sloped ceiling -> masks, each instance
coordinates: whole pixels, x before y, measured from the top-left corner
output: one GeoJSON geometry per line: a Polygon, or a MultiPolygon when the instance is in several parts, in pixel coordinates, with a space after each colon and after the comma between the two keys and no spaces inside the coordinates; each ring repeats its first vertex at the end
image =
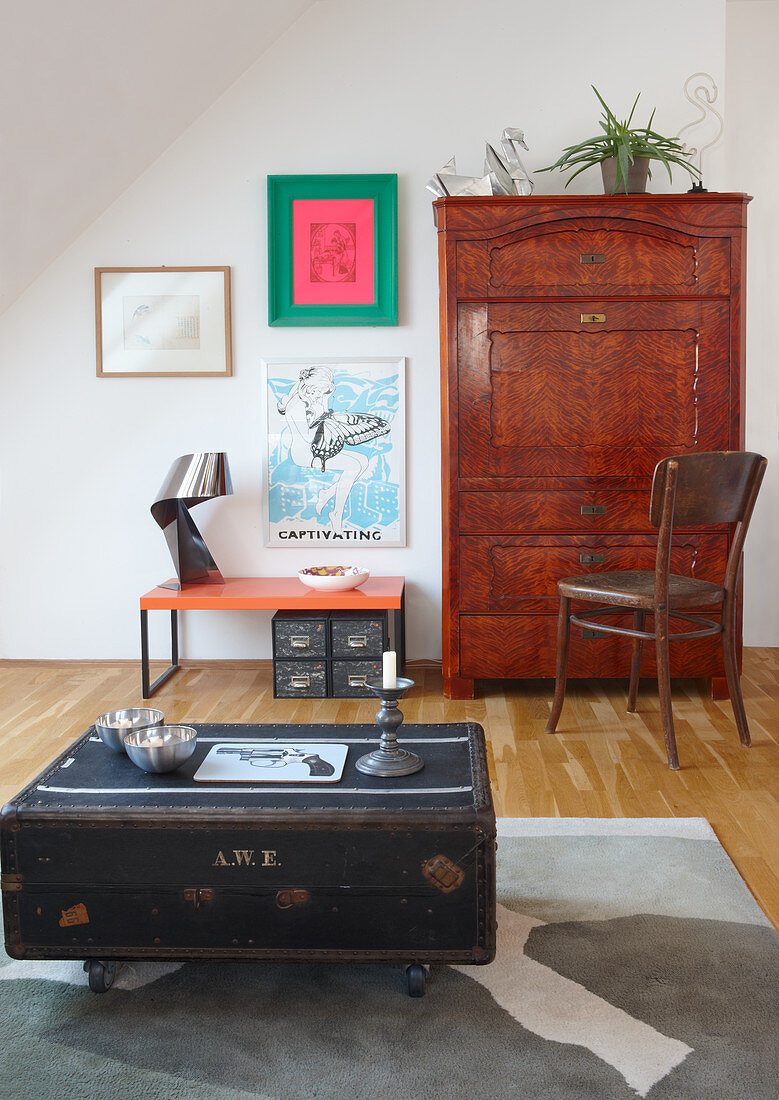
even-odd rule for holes
{"type": "Polygon", "coordinates": [[[0,314],[47,266],[224,91],[317,0],[135,0],[130,4],[111,0],[0,0],[0,314]]]}

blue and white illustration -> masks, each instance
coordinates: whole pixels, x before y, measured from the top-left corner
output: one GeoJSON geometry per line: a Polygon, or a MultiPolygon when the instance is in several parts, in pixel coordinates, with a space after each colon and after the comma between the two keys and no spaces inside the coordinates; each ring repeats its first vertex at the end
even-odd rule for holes
{"type": "Polygon", "coordinates": [[[270,360],[265,362],[265,377],[268,437],[267,498],[267,545],[289,545],[312,542],[324,545],[358,541],[374,547],[405,545],[405,461],[404,358],[349,360],[270,360]]]}

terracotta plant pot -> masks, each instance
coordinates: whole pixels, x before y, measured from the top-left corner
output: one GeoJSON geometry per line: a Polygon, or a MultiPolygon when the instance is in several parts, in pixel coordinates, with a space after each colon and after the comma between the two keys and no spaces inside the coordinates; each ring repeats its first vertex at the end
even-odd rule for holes
{"type": "MultiPolygon", "coordinates": [[[[636,194],[645,193],[649,167],[649,158],[636,158],[629,167],[627,185],[622,180],[616,193],[636,194]]],[[[601,167],[604,189],[604,193],[609,194],[615,193],[615,186],[617,163],[616,158],[611,157],[601,162],[601,167]]]]}

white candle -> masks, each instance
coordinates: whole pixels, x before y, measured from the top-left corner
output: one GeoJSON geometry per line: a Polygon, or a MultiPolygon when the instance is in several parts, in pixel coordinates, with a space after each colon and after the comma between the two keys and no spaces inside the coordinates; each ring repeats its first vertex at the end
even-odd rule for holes
{"type": "Polygon", "coordinates": [[[396,655],[395,651],[387,651],[383,653],[383,674],[382,687],[392,689],[397,688],[396,669],[396,655]]]}

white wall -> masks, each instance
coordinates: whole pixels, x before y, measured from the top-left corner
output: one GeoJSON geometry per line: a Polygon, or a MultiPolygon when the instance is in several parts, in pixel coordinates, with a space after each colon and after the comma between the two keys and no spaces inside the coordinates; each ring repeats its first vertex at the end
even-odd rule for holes
{"type": "MultiPolygon", "coordinates": [[[[331,0],[316,5],[68,249],[0,320],[2,420],[0,655],[12,658],[128,658],[138,654],[137,597],[172,572],[165,544],[148,508],[173,458],[192,450],[225,449],[229,454],[236,495],[200,506],[194,516],[225,574],[290,574],[311,561],[311,550],[268,550],[262,544],[260,501],[262,438],[258,367],[263,356],[407,355],[409,509],[407,549],[360,551],[372,572],[406,574],[410,658],[440,656],[439,406],[436,242],[425,180],[454,152],[463,171],[480,171],[485,139],[496,140],[506,124],[525,127],[531,168],[552,162],[563,146],[596,131],[599,108],[588,86],[593,82],[619,112],[641,91],[640,119],[656,105],[658,129],[674,134],[693,114],[681,90],[688,74],[705,69],[724,87],[725,0],[656,0],[651,9],[636,0],[554,0],[541,8],[504,0],[392,0],[331,0]],[[267,328],[265,182],[267,173],[388,172],[399,172],[400,326],[388,329],[271,329],[267,328]],[[235,376],[231,379],[96,379],[94,375],[93,267],[165,265],[232,265],[235,376]]],[[[200,613],[185,617],[184,656],[202,658],[269,656],[268,616],[200,613]]],[[[538,193],[560,193],[563,180],[557,173],[536,176],[538,193]]],[[[574,190],[598,192],[600,182],[594,172],[578,178],[574,190]]],[[[709,162],[713,189],[724,173],[720,152],[709,162]]],[[[671,189],[658,172],[652,190],[671,189]]],[[[155,647],[162,656],[163,626],[158,626],[155,647]]],[[[687,190],[686,176],[678,174],[674,189],[687,190]]]]}
{"type": "Polygon", "coordinates": [[[727,176],[730,186],[755,196],[748,208],[749,235],[747,273],[747,395],[746,446],[767,456],[769,464],[745,552],[745,643],[752,645],[779,645],[779,469],[779,328],[777,324],[777,299],[779,287],[779,146],[776,123],[776,55],[779,44],[779,0],[742,0],[727,5],[727,176]]]}

